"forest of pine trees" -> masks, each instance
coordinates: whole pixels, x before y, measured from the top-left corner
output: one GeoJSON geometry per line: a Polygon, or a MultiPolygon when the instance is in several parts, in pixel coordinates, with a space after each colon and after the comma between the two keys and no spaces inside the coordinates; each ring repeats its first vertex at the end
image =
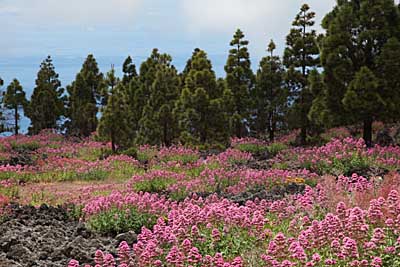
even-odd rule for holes
{"type": "Polygon", "coordinates": [[[324,34],[318,34],[315,29],[315,14],[307,4],[303,5],[295,16],[286,38],[283,56],[276,55],[276,46],[273,40],[266,41],[266,53],[259,63],[256,72],[252,71],[246,36],[240,29],[236,30],[230,43],[225,69],[226,76],[218,79],[206,51],[196,48],[181,74],[172,64],[172,57],[155,49],[147,59],[138,67],[129,55],[123,63],[123,77],[116,77],[114,66],[104,75],[100,71],[94,56],[88,55],[74,81],[63,89],[50,55],[41,63],[31,99],[26,99],[24,90],[16,78],[6,87],[0,77],[0,87],[6,91],[2,94],[0,119],[1,131],[11,131],[18,135],[21,110],[31,121],[28,134],[36,134],[44,129],[53,128],[72,136],[87,137],[96,131],[104,141],[111,141],[113,150],[130,147],[135,144],[170,145],[178,143],[187,144],[228,144],[231,137],[255,136],[273,141],[278,132],[300,128],[299,145],[306,145],[309,138],[327,128],[352,124],[363,124],[363,135],[367,145],[372,145],[372,122],[377,119],[386,122],[397,122],[400,117],[400,9],[392,0],[363,1],[339,1],[330,13],[326,14],[322,22],[324,34]]]}

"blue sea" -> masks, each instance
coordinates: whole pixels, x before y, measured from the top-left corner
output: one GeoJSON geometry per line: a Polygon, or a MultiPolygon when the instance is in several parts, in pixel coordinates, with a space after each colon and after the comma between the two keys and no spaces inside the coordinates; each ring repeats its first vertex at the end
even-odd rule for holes
{"type": "MultiPolygon", "coordinates": [[[[1,89],[4,91],[9,83],[15,78],[19,80],[29,99],[35,86],[35,79],[41,63],[45,57],[33,56],[27,57],[18,57],[0,58],[0,76],[4,81],[4,85],[1,89]]],[[[86,57],[74,56],[52,56],[53,63],[64,88],[74,80],[75,76],[79,71],[86,57]]],[[[114,64],[118,76],[122,76],[122,64],[127,56],[100,56],[98,57],[95,55],[97,61],[100,69],[104,74],[110,70],[112,64],[114,64]]],[[[218,77],[224,77],[224,66],[226,62],[226,55],[209,55],[209,57],[212,61],[214,69],[218,77]]],[[[187,60],[190,56],[190,53],[188,54],[174,57],[173,63],[178,70],[182,71],[185,66],[187,60]]],[[[22,116],[20,123],[22,133],[26,133],[30,122],[28,118],[22,116]]],[[[133,56],[138,71],[141,62],[142,62],[148,57],[144,55],[142,56],[133,56]]]]}

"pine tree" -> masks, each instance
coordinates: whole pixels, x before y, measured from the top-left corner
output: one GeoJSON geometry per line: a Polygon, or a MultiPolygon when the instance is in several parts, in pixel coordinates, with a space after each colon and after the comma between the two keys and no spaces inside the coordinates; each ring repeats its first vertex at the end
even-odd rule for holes
{"type": "Polygon", "coordinates": [[[192,56],[188,61],[188,66],[184,69],[188,72],[185,75],[184,88],[174,110],[174,114],[178,118],[181,129],[181,141],[189,143],[210,143],[216,141],[221,142],[225,142],[229,135],[228,121],[223,100],[223,86],[217,83],[215,74],[212,69],[212,65],[205,52],[199,49],[195,49],[192,56]]]}
{"type": "Polygon", "coordinates": [[[310,93],[312,94],[313,98],[312,104],[310,109],[308,115],[309,120],[320,127],[322,129],[326,122],[329,121],[330,114],[327,111],[325,100],[327,96],[326,95],[325,85],[324,80],[324,73],[320,73],[315,69],[310,71],[308,80],[309,84],[310,93]]]}
{"type": "Polygon", "coordinates": [[[300,141],[303,146],[306,143],[307,133],[310,126],[308,115],[312,102],[312,96],[310,93],[308,86],[308,76],[310,69],[313,69],[317,67],[319,63],[319,58],[318,37],[315,30],[310,29],[314,24],[315,13],[310,11],[310,7],[305,3],[301,8],[295,19],[292,23],[293,27],[286,39],[287,46],[284,52],[283,62],[287,69],[287,83],[289,87],[291,95],[294,97],[294,104],[292,108],[293,112],[297,113],[299,125],[297,125],[301,128],[300,141]]]}
{"type": "Polygon", "coordinates": [[[97,63],[93,55],[89,55],[86,59],[80,71],[77,75],[75,81],[70,86],[66,87],[69,94],[68,103],[68,116],[69,120],[66,125],[69,134],[80,136],[88,136],[96,130],[98,121],[97,119],[98,105],[104,104],[106,85],[103,75],[99,70],[97,63]]]}
{"type": "Polygon", "coordinates": [[[105,107],[103,107],[102,114],[101,118],[100,118],[97,130],[99,135],[105,139],[110,141],[112,150],[114,153],[118,148],[130,145],[129,144],[129,133],[126,108],[127,108],[123,95],[124,88],[122,82],[117,82],[114,87],[110,90],[107,103],[105,107]]]}
{"type": "Polygon", "coordinates": [[[194,57],[195,57],[197,53],[201,51],[201,49],[199,48],[195,48],[193,52],[191,57],[187,60],[185,67],[181,73],[180,74],[181,80],[184,82],[192,67],[192,61],[194,57]]]}
{"type": "MultiPolygon", "coordinates": [[[[350,85],[355,78],[357,73],[360,75],[366,73],[365,69],[360,73],[361,68],[365,67],[371,71],[376,79],[382,77],[382,71],[378,60],[384,46],[391,37],[399,38],[400,26],[400,18],[399,11],[393,0],[360,1],[353,0],[351,1],[339,1],[332,11],[324,17],[322,25],[326,32],[325,36],[322,43],[321,60],[324,71],[323,75],[324,85],[320,100],[314,104],[325,109],[326,125],[333,126],[354,123],[357,116],[352,116],[348,108],[344,104],[344,98],[348,90],[354,91],[354,87],[350,89],[350,85]]],[[[372,138],[371,125],[365,125],[372,123],[370,118],[363,121],[365,130],[363,134],[364,140],[368,145],[372,145],[372,138]]]]}
{"type": "Polygon", "coordinates": [[[58,122],[64,113],[64,100],[62,95],[64,91],[61,87],[61,83],[56,72],[50,56],[49,56],[40,64],[40,69],[37,75],[36,84],[30,102],[24,109],[24,113],[31,121],[31,125],[29,128],[29,134],[36,134],[45,129],[53,129],[58,128],[58,122]]]}
{"type": "Polygon", "coordinates": [[[276,130],[279,122],[282,122],[284,113],[287,103],[287,91],[285,87],[283,87],[284,69],[279,57],[274,55],[273,53],[276,47],[272,39],[267,50],[270,54],[270,55],[261,59],[259,68],[257,72],[256,80],[256,84],[253,97],[255,101],[255,109],[256,113],[255,124],[255,129],[257,133],[262,133],[268,132],[270,141],[273,142],[276,130]]]}
{"type": "MultiPolygon", "coordinates": [[[[127,92],[126,97],[130,99],[129,104],[130,121],[132,128],[133,135],[137,142],[142,142],[144,130],[143,126],[145,121],[149,120],[153,120],[155,118],[148,118],[153,115],[143,111],[147,105],[152,91],[152,86],[155,80],[158,67],[161,65],[170,65],[172,60],[171,56],[167,54],[160,54],[158,49],[153,49],[151,55],[141,64],[140,68],[140,72],[139,76],[131,81],[127,92]],[[138,136],[140,128],[142,128],[141,133],[141,137],[138,136]],[[148,116],[142,120],[143,115],[148,116]],[[141,119],[143,123],[139,123],[141,119]]],[[[145,138],[157,139],[157,137],[151,138],[148,136],[145,138]]],[[[156,140],[152,140],[152,142],[159,142],[156,140]]],[[[149,121],[145,123],[149,126],[149,121]]],[[[151,107],[147,108],[151,110],[151,107]]]]}
{"type": "Polygon", "coordinates": [[[136,137],[138,129],[138,123],[141,117],[141,112],[137,111],[142,108],[137,105],[136,97],[140,88],[140,83],[135,64],[134,64],[132,59],[129,55],[124,62],[122,68],[123,74],[122,83],[123,87],[121,91],[121,94],[124,100],[126,106],[126,110],[127,134],[128,138],[127,139],[128,142],[133,142],[136,137]]]}
{"type": "Polygon", "coordinates": [[[28,103],[26,99],[25,92],[17,79],[14,79],[7,88],[7,89],[3,97],[3,103],[5,107],[5,108],[10,109],[13,111],[14,123],[14,131],[15,135],[18,135],[19,131],[19,127],[18,123],[20,118],[20,112],[19,114],[20,109],[26,107],[28,103]]]}
{"type": "Polygon", "coordinates": [[[141,120],[139,122],[139,133],[138,140],[140,143],[159,144],[170,146],[177,133],[177,123],[172,114],[172,111],[180,92],[180,80],[177,72],[174,66],[170,65],[170,61],[160,62],[160,63],[156,68],[155,78],[150,89],[150,96],[143,112],[141,120]]]}
{"type": "Polygon", "coordinates": [[[108,97],[115,87],[120,81],[118,77],[116,76],[115,71],[113,63],[111,66],[111,70],[110,71],[106,73],[105,82],[105,86],[102,92],[101,93],[102,99],[101,103],[103,107],[104,106],[107,105],[108,101],[108,97]]]}
{"type": "Polygon", "coordinates": [[[138,75],[137,73],[135,64],[134,64],[132,59],[129,55],[124,62],[123,65],[122,69],[123,71],[123,75],[122,82],[124,86],[129,86],[129,84],[133,78],[137,77],[138,75]]]}
{"type": "MultiPolygon", "coordinates": [[[[380,92],[379,80],[378,79],[371,70],[366,67],[362,67],[359,72],[357,72],[354,79],[350,84],[348,89],[343,99],[343,103],[345,108],[349,110],[354,118],[364,122],[364,133],[368,132],[372,132],[372,123],[374,119],[374,115],[380,113],[384,108],[386,104],[383,98],[381,97],[380,92]]],[[[367,143],[369,141],[365,140],[367,145],[367,146],[371,146],[371,143],[367,143]]]]}
{"type": "Polygon", "coordinates": [[[141,84],[138,77],[134,77],[127,86],[124,86],[122,94],[123,94],[124,101],[126,104],[127,119],[129,135],[129,139],[133,142],[136,139],[139,125],[139,121],[142,116],[142,111],[143,107],[141,105],[142,101],[138,99],[140,96],[141,84]]]}
{"type": "Polygon", "coordinates": [[[380,91],[380,96],[385,100],[386,104],[385,109],[381,111],[379,120],[389,120],[396,121],[400,120],[400,52],[400,43],[398,39],[393,37],[394,38],[389,39],[382,49],[382,54],[378,57],[377,62],[380,70],[377,75],[381,82],[380,86],[382,87],[380,91]]]}
{"type": "Polygon", "coordinates": [[[247,47],[249,42],[244,39],[244,34],[239,28],[234,35],[230,44],[232,48],[229,52],[228,60],[225,66],[227,86],[233,94],[235,99],[236,120],[234,128],[235,128],[234,133],[236,136],[241,137],[247,132],[246,127],[250,118],[249,117],[250,112],[249,108],[251,104],[250,92],[252,89],[254,81],[254,76],[252,71],[249,53],[247,47]]]}

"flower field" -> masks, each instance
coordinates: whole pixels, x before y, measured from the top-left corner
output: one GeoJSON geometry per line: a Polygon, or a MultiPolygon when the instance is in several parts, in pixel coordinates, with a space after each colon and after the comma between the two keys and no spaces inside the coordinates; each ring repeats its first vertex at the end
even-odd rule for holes
{"type": "Polygon", "coordinates": [[[68,206],[69,214],[95,233],[112,236],[133,231],[138,235],[136,241],[122,240],[114,251],[90,250],[91,262],[79,262],[76,255],[65,256],[68,267],[88,266],[105,267],[117,266],[209,267],[269,266],[278,267],[327,266],[400,266],[400,147],[366,147],[362,139],[355,139],[339,130],[330,141],[323,145],[305,148],[291,147],[291,136],[282,137],[274,144],[251,138],[231,140],[231,148],[215,153],[179,146],[157,148],[149,146],[138,147],[135,152],[112,155],[109,144],[98,142],[93,138],[79,141],[66,139],[49,131],[32,137],[21,136],[0,138],[0,223],[10,216],[9,203],[39,206],[43,204],[68,206]]]}

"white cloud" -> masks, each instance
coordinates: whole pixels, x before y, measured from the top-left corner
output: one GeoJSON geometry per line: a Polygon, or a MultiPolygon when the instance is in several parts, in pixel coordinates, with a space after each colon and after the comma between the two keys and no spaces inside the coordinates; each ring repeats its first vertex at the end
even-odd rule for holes
{"type": "Polygon", "coordinates": [[[38,25],[46,22],[50,25],[61,25],[59,24],[91,26],[98,24],[107,24],[105,23],[115,24],[131,20],[138,10],[142,0],[60,0],[4,0],[0,2],[0,15],[2,10],[10,10],[27,24],[32,23],[38,25]]]}
{"type": "MultiPolygon", "coordinates": [[[[230,30],[234,27],[239,27],[248,28],[248,30],[259,29],[272,29],[283,27],[287,27],[286,22],[290,22],[298,11],[303,2],[298,0],[282,0],[280,1],[272,0],[186,0],[181,0],[181,5],[183,12],[188,19],[190,28],[196,26],[198,30],[207,30],[224,32],[230,30]],[[281,25],[283,21],[285,25],[281,25]]],[[[325,12],[331,9],[336,0],[323,1],[317,0],[312,0],[308,2],[313,10],[325,12]]]]}
{"type": "Polygon", "coordinates": [[[17,15],[19,11],[19,9],[15,7],[11,6],[4,6],[6,5],[2,6],[0,2],[0,14],[2,16],[8,16],[6,15],[10,16],[17,15]]]}
{"type": "MultiPolygon", "coordinates": [[[[291,23],[305,0],[199,0],[181,0],[181,9],[187,21],[186,28],[188,32],[199,36],[210,33],[233,34],[237,28],[241,28],[250,42],[250,48],[252,52],[261,55],[265,53],[266,43],[273,37],[280,47],[277,48],[281,51],[285,37],[291,27],[291,23]]],[[[320,21],[325,14],[330,11],[335,4],[336,0],[309,0],[308,3],[313,11],[317,12],[317,29],[320,21]]]]}

